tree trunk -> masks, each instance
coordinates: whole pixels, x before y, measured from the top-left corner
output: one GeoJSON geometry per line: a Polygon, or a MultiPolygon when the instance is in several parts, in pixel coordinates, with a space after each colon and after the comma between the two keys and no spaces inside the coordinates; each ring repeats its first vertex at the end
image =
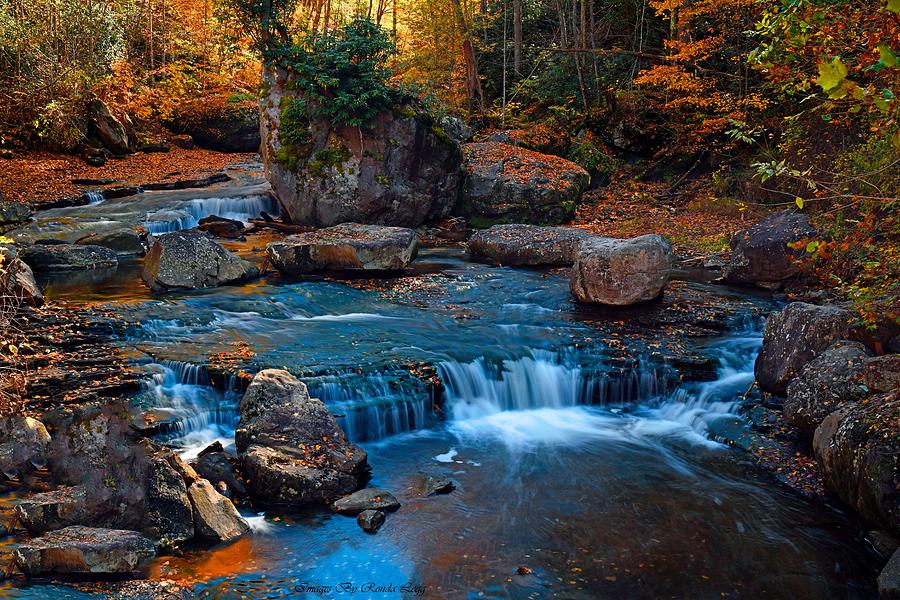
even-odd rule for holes
{"type": "Polygon", "coordinates": [[[523,11],[522,0],[513,0],[513,35],[514,39],[513,68],[516,76],[521,77],[522,73],[522,45],[523,47],[522,25],[523,11]]]}
{"type": "Polygon", "coordinates": [[[472,39],[471,32],[466,20],[461,4],[461,0],[453,0],[454,8],[463,36],[463,52],[465,61],[467,90],[471,108],[480,113],[484,108],[484,96],[478,76],[477,58],[474,51],[474,45],[472,39]]]}

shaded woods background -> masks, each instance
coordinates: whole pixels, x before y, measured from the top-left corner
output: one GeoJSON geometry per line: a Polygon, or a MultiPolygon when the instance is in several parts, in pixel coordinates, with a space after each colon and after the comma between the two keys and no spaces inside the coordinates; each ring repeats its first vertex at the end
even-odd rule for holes
{"type": "Polygon", "coordinates": [[[900,276],[896,207],[898,183],[898,65],[900,21],[898,0],[652,0],[370,0],[361,2],[241,0],[233,3],[205,0],[6,0],[0,4],[0,142],[6,154],[37,148],[76,149],[86,135],[86,104],[98,96],[147,143],[185,122],[255,107],[260,88],[260,57],[243,9],[262,17],[262,26],[301,46],[315,39],[323,49],[358,15],[386,29],[397,49],[390,54],[389,84],[420,96],[435,111],[463,115],[483,133],[500,128],[516,143],[574,160],[592,173],[595,183],[634,198],[634,181],[663,181],[662,193],[648,197],[646,202],[700,202],[709,210],[740,212],[778,204],[812,212],[827,234],[806,244],[810,274],[855,300],[864,319],[880,314],[896,319],[900,276]]]}

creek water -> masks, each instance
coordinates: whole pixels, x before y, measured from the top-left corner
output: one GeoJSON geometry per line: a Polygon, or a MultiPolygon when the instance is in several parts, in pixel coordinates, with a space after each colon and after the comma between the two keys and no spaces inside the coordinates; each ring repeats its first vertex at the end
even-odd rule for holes
{"type": "MultiPolygon", "coordinates": [[[[294,514],[249,514],[255,533],[227,547],[159,559],[150,575],[189,581],[199,596],[214,598],[346,597],[363,598],[662,598],[870,598],[875,571],[859,525],[833,507],[807,501],[759,470],[745,454],[720,442],[723,432],[747,427],[738,410],[750,383],[767,301],[700,284],[683,284],[739,309],[722,335],[690,342],[718,362],[717,374],[706,381],[682,383],[658,351],[674,333],[661,329],[620,336],[608,327],[660,309],[654,305],[621,312],[587,309],[571,303],[566,273],[492,267],[469,262],[461,250],[423,250],[411,275],[379,282],[322,278],[304,280],[264,279],[248,285],[152,297],[138,286],[137,265],[124,264],[115,276],[90,283],[56,284],[48,292],[75,302],[104,299],[132,324],[121,344],[141,356],[147,377],[139,402],[162,422],[160,439],[189,458],[215,439],[232,444],[240,393],[236,381],[219,380],[204,367],[213,354],[234,351],[239,341],[253,354],[245,368],[285,367],[301,377],[338,417],[348,436],[369,451],[373,485],[391,490],[404,505],[375,536],[364,533],[352,519],[318,509],[294,514]],[[426,477],[450,477],[458,488],[448,495],[424,496],[426,477]]],[[[78,597],[89,593],[49,582],[27,582],[3,590],[6,597],[78,597]]],[[[160,196],[158,210],[171,209],[160,196]]]]}

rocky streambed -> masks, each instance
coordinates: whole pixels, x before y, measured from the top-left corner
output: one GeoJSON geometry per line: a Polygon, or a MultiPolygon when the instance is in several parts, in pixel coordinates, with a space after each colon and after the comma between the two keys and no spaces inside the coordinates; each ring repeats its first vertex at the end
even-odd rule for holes
{"type": "MultiPolygon", "coordinates": [[[[117,257],[117,269],[90,278],[49,275],[48,299],[106,313],[112,326],[102,345],[121,359],[135,387],[100,396],[100,408],[85,408],[82,397],[67,411],[38,414],[49,423],[52,446],[81,440],[65,464],[51,460],[50,470],[69,473],[64,503],[52,478],[42,476],[50,497],[18,492],[6,498],[33,532],[54,531],[63,544],[107,543],[99,534],[63,527],[89,524],[135,530],[157,538],[151,561],[142,537],[114,554],[125,572],[140,568],[143,583],[61,584],[34,567],[30,579],[14,578],[6,589],[9,597],[86,597],[95,593],[248,596],[335,594],[347,588],[361,597],[746,597],[874,597],[882,561],[864,536],[871,528],[831,495],[805,491],[790,475],[761,468],[759,454],[793,449],[791,436],[760,435],[780,418],[780,403],[751,388],[766,316],[783,305],[769,295],[686,279],[672,281],[656,301],[623,307],[575,303],[567,265],[579,259],[565,241],[549,241],[553,255],[540,269],[476,263],[461,249],[432,248],[406,253],[401,263],[379,263],[383,245],[365,253],[322,252],[303,234],[287,242],[300,279],[270,271],[247,284],[150,293],[142,259],[117,257]],[[96,450],[107,471],[85,491],[74,473],[97,471],[79,453],[96,450]],[[338,258],[341,265],[388,264],[393,274],[322,270],[338,258]],[[365,493],[329,504],[359,486],[365,493]],[[100,510],[72,519],[84,507],[100,510]],[[138,485],[121,487],[136,472],[138,485]],[[123,496],[136,502],[121,510],[123,496]]],[[[139,202],[109,200],[87,207],[49,211],[19,233],[20,239],[41,235],[72,241],[99,222],[150,223],[148,215],[176,211],[248,220],[272,208],[251,179],[195,192],[153,192],[139,202]]],[[[266,238],[250,235],[243,241],[220,241],[236,258],[215,252],[215,261],[250,260],[263,270],[266,238]]],[[[583,268],[614,271],[629,252],[602,243],[583,268]]],[[[42,565],[40,546],[17,534],[9,543],[29,549],[17,562],[42,565]]],[[[663,241],[647,240],[663,267],[672,268],[663,241]]],[[[166,228],[186,228],[196,224],[173,215],[166,228]]]]}

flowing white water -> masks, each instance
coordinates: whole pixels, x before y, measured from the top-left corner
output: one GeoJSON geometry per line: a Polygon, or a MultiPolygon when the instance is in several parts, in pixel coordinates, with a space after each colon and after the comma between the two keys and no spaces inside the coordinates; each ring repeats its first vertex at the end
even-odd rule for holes
{"type": "Polygon", "coordinates": [[[279,214],[279,205],[269,194],[253,194],[246,196],[199,198],[175,206],[171,209],[158,210],[145,215],[143,224],[151,234],[157,235],[196,227],[201,219],[213,215],[248,223],[250,219],[257,218],[264,212],[273,215],[279,214]]]}
{"type": "Polygon", "coordinates": [[[102,191],[94,190],[96,191],[87,191],[85,194],[87,198],[89,205],[95,205],[101,203],[106,199],[102,191]]]}

